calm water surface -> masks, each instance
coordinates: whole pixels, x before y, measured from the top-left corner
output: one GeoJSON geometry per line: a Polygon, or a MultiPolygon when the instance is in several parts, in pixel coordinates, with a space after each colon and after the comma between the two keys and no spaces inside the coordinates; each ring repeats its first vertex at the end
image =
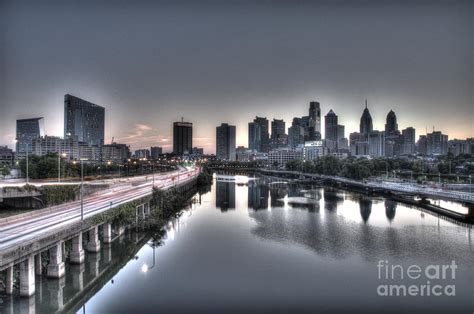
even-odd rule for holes
{"type": "Polygon", "coordinates": [[[62,310],[90,313],[251,312],[288,313],[309,312],[360,313],[405,312],[473,313],[474,309],[474,268],[472,236],[471,229],[448,222],[414,208],[380,197],[374,198],[346,191],[315,187],[300,188],[283,183],[271,182],[261,179],[244,183],[246,178],[239,178],[239,183],[216,181],[208,194],[194,196],[195,203],[178,218],[169,223],[161,240],[162,244],[155,248],[151,245],[149,234],[131,232],[110,246],[104,246],[99,257],[88,256],[85,264],[71,269],[62,281],[43,279],[36,286],[43,292],[31,301],[14,301],[14,310],[36,308],[37,312],[52,312],[62,310]],[[430,284],[455,285],[455,296],[384,296],[377,295],[377,286],[385,284],[427,284],[427,279],[411,280],[406,277],[389,280],[379,279],[377,265],[380,260],[406,267],[414,264],[425,267],[431,264],[449,264],[454,260],[458,266],[455,279],[431,280],[430,284]]]}

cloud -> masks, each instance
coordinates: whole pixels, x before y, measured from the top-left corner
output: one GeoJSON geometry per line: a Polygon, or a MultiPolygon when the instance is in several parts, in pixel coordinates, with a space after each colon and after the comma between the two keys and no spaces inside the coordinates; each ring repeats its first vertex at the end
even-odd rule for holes
{"type": "Polygon", "coordinates": [[[159,134],[158,130],[146,124],[136,123],[132,129],[120,137],[116,138],[118,142],[130,145],[132,150],[147,148],[154,146],[160,146],[166,149],[171,147],[170,142],[169,135],[163,134],[159,134]]]}

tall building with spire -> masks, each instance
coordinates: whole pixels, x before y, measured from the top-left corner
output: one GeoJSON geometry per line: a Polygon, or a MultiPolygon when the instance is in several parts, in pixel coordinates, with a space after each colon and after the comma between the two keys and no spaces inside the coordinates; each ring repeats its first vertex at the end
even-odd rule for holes
{"type": "Polygon", "coordinates": [[[373,131],[373,127],[372,118],[368,109],[367,104],[367,99],[365,102],[365,108],[361,117],[360,122],[360,133],[363,134],[368,140],[368,137],[369,133],[373,131]]]}

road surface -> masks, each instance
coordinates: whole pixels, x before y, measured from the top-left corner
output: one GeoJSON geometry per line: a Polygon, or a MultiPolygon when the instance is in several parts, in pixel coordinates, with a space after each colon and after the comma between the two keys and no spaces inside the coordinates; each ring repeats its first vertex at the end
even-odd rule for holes
{"type": "MultiPolygon", "coordinates": [[[[0,220],[0,251],[10,247],[19,245],[44,233],[58,229],[81,220],[81,208],[80,201],[73,202],[54,207],[49,210],[43,210],[28,216],[20,216],[16,220],[14,216],[13,218],[0,220]]],[[[153,182],[150,180],[149,182],[134,186],[117,190],[112,189],[98,195],[85,198],[83,207],[84,219],[125,203],[150,195],[152,191],[153,182]]],[[[177,184],[181,184],[194,178],[199,172],[199,168],[187,169],[183,169],[170,173],[155,175],[155,187],[165,190],[172,187],[177,184]]]]}

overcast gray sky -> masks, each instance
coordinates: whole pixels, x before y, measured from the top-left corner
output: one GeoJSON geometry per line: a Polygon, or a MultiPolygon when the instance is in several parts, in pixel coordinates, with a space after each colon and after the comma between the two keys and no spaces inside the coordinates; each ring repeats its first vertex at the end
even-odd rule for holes
{"type": "Polygon", "coordinates": [[[130,144],[133,149],[158,145],[170,150],[172,143],[172,122],[181,118],[194,123],[194,144],[205,148],[206,152],[215,152],[215,127],[223,121],[237,125],[237,144],[247,146],[247,123],[257,115],[285,119],[288,128],[293,117],[307,114],[309,100],[321,101],[323,115],[333,108],[346,128],[346,136],[357,129],[364,101],[367,97],[375,128],[382,129],[389,109],[396,111],[400,128],[415,126],[418,135],[433,127],[457,138],[474,137],[473,20],[473,1],[94,1],[0,1],[0,144],[13,145],[16,118],[44,116],[47,135],[63,135],[63,95],[69,93],[106,107],[106,143],[114,136],[118,141],[130,144]]]}

